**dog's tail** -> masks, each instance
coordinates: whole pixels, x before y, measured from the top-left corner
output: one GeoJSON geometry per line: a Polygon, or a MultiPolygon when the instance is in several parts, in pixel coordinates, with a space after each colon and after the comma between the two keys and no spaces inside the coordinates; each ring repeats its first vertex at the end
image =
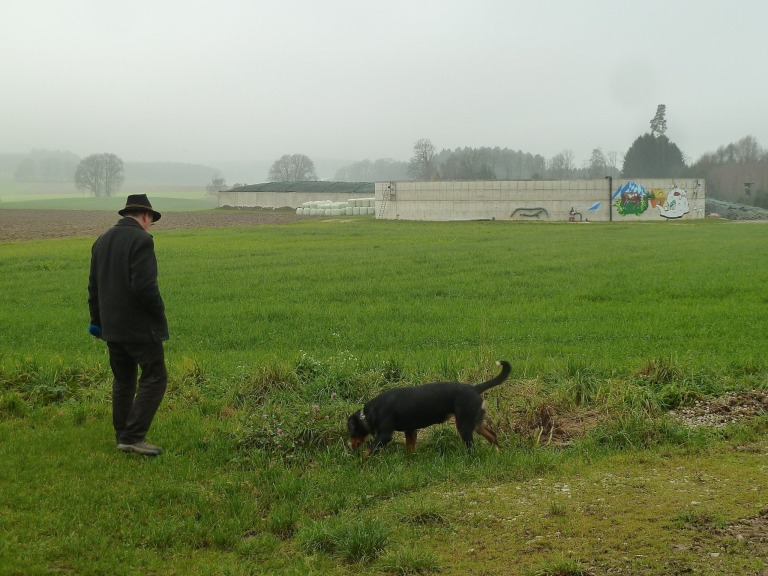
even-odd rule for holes
{"type": "Polygon", "coordinates": [[[502,367],[500,374],[489,380],[480,384],[474,385],[474,387],[479,393],[483,393],[489,389],[503,383],[508,377],[511,371],[511,366],[509,362],[502,360],[495,362],[502,367]]]}

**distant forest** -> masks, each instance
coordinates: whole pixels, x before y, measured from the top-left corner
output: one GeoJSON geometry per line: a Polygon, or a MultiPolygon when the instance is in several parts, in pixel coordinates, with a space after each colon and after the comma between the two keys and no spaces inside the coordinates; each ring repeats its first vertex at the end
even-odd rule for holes
{"type": "Polygon", "coordinates": [[[611,157],[597,150],[592,153],[599,161],[579,167],[575,166],[573,152],[566,151],[548,159],[540,155],[498,147],[461,148],[445,149],[434,153],[429,160],[434,168],[426,174],[414,169],[415,159],[408,162],[385,159],[359,161],[338,170],[334,179],[341,181],[374,181],[424,179],[459,180],[572,179],[601,178],[605,176],[618,176],[620,172],[616,165],[616,154],[611,157]]]}
{"type": "MultiPolygon", "coordinates": [[[[81,160],[78,155],[67,151],[53,151],[42,149],[35,149],[27,154],[0,154],[0,172],[8,175],[17,182],[39,183],[43,182],[62,183],[74,181],[74,175],[81,160]]],[[[125,162],[123,166],[126,181],[139,184],[175,185],[180,186],[198,186],[202,187],[220,172],[216,168],[195,164],[164,162],[125,162]]]]}

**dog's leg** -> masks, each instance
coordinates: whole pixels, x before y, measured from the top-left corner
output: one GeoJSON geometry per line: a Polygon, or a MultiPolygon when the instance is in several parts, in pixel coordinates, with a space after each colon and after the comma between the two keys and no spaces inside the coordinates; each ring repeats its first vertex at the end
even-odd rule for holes
{"type": "Polygon", "coordinates": [[[487,425],[485,422],[481,422],[478,426],[475,431],[483,436],[498,450],[499,446],[496,433],[491,429],[487,425]]]}
{"type": "Polygon", "coordinates": [[[368,449],[368,455],[379,450],[383,448],[391,441],[392,437],[392,432],[381,433],[377,434],[371,443],[368,449]]]}
{"type": "Polygon", "coordinates": [[[411,453],[415,452],[417,436],[417,430],[413,430],[411,431],[406,431],[405,434],[406,441],[406,445],[407,451],[411,453]]]}
{"type": "Polygon", "coordinates": [[[464,442],[468,450],[471,450],[473,446],[473,423],[460,420],[457,415],[456,422],[456,427],[458,432],[460,436],[464,442]]]}

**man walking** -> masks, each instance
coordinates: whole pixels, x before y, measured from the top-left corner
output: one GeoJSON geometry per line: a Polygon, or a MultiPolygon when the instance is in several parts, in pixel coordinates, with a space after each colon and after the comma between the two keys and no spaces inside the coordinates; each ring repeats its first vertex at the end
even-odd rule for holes
{"type": "Polygon", "coordinates": [[[162,217],[154,210],[146,194],[128,195],[125,208],[117,212],[122,218],[110,229],[97,239],[92,248],[88,292],[88,301],[91,324],[89,330],[93,335],[106,341],[113,375],[112,402],[113,423],[118,449],[125,452],[134,452],[147,456],[158,456],[162,448],[147,443],[145,438],[166,390],[167,378],[163,342],[169,338],[165,307],[157,283],[157,264],[152,236],[148,232],[150,226],[162,217]]]}

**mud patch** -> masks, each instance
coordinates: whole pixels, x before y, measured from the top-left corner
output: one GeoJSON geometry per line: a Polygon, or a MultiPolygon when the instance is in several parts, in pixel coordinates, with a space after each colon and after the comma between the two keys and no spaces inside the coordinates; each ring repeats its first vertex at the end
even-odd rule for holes
{"type": "MultiPolygon", "coordinates": [[[[119,220],[120,216],[114,212],[103,211],[47,210],[0,209],[0,241],[19,241],[39,239],[74,237],[97,237],[119,220]]],[[[162,219],[153,227],[153,231],[202,228],[244,227],[268,224],[284,224],[308,219],[290,212],[221,210],[213,212],[163,212],[162,219]]]]}

